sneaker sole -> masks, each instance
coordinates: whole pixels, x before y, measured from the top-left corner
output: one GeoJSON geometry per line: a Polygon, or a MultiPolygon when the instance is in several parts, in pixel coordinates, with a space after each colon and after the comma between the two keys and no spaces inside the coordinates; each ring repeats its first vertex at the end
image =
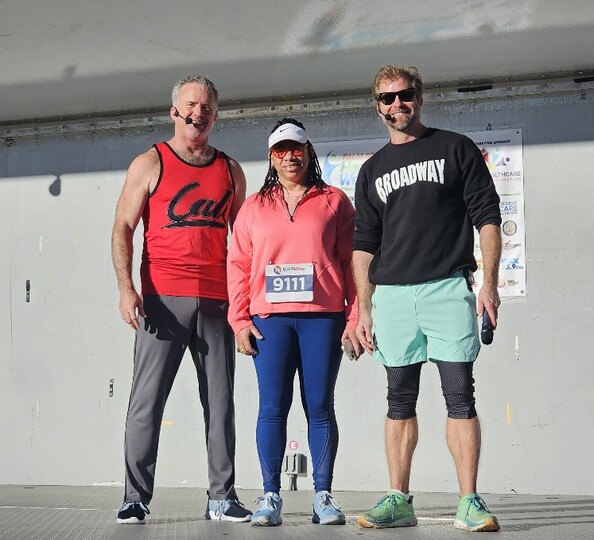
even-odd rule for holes
{"type": "Polygon", "coordinates": [[[314,513],[312,517],[312,523],[316,524],[327,525],[342,525],[346,524],[346,518],[343,516],[332,516],[331,518],[324,521],[320,520],[319,516],[314,513]]]}
{"type": "Polygon", "coordinates": [[[116,520],[118,524],[134,524],[132,525],[139,524],[145,524],[145,520],[139,520],[139,519],[135,517],[132,517],[128,518],[124,518],[126,519],[118,518],[116,520]]]}
{"type": "Polygon", "coordinates": [[[253,520],[252,518],[251,522],[251,526],[276,526],[282,524],[282,519],[280,519],[276,522],[272,522],[272,521],[264,517],[260,517],[253,520]]]}
{"type": "Polygon", "coordinates": [[[483,523],[479,524],[475,526],[471,526],[459,519],[454,519],[454,527],[461,530],[465,530],[475,532],[495,532],[500,530],[499,524],[493,519],[488,519],[483,523]]]}
{"type": "Polygon", "coordinates": [[[402,527],[415,526],[417,525],[417,521],[416,517],[408,518],[392,522],[386,523],[374,523],[367,521],[364,515],[360,515],[358,520],[358,524],[363,527],[368,528],[375,528],[379,529],[384,528],[389,528],[402,527]]]}
{"type": "Polygon", "coordinates": [[[222,516],[216,515],[215,511],[210,511],[204,515],[207,520],[212,520],[230,522],[247,522],[251,520],[252,513],[248,515],[244,517],[235,517],[223,515],[222,516]]]}

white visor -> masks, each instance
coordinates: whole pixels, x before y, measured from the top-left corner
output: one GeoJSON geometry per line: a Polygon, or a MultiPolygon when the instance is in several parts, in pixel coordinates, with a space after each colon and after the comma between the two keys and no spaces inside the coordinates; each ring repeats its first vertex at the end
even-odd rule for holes
{"type": "Polygon", "coordinates": [[[291,123],[287,123],[280,126],[269,136],[268,147],[270,149],[279,142],[286,140],[292,140],[302,144],[307,143],[308,137],[304,129],[291,123]]]}

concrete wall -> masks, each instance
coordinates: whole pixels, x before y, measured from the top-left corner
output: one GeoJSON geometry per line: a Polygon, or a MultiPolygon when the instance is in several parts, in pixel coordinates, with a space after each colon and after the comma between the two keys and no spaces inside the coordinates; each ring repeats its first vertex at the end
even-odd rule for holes
{"type": "MultiPolygon", "coordinates": [[[[153,143],[170,137],[170,126],[158,125],[152,127],[103,131],[78,131],[10,139],[0,151],[0,411],[0,483],[29,484],[99,484],[123,481],[123,429],[131,379],[133,334],[120,319],[109,245],[114,209],[129,161],[153,143]]],[[[594,101],[592,92],[525,94],[519,88],[514,96],[446,101],[426,99],[424,123],[458,131],[516,128],[523,129],[526,214],[527,298],[503,304],[494,344],[482,351],[475,371],[478,408],[484,430],[479,489],[484,492],[594,494],[594,469],[588,464],[594,452],[594,370],[588,338],[593,334],[593,292],[589,272],[594,265],[594,214],[590,208],[594,193],[590,164],[594,151],[594,101]]],[[[336,399],[341,439],[335,474],[335,490],[381,490],[388,486],[383,444],[386,384],[383,368],[366,356],[354,364],[345,360],[339,378],[336,399]]],[[[196,379],[189,356],[183,363],[165,413],[157,475],[159,486],[207,486],[202,419],[196,379]]],[[[456,474],[444,440],[445,412],[435,365],[424,367],[419,407],[420,441],[413,465],[413,490],[457,492],[456,474]]],[[[241,162],[248,176],[248,192],[256,191],[264,177],[266,138],[274,122],[286,112],[261,116],[221,119],[211,141],[241,162]]],[[[257,407],[256,379],[250,358],[237,358],[237,485],[253,489],[261,486],[254,436],[257,407]]],[[[297,106],[291,115],[303,120],[314,142],[382,137],[386,133],[370,107],[300,114],[310,109],[297,106]]],[[[298,398],[290,416],[289,438],[307,455],[306,425],[298,398]]],[[[311,473],[299,480],[299,488],[311,487],[311,473]]]]}

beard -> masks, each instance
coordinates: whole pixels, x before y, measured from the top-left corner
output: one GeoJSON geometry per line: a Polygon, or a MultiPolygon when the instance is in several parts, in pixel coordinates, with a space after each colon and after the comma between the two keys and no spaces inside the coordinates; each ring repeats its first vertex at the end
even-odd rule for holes
{"type": "MultiPolygon", "coordinates": [[[[394,122],[390,121],[387,122],[388,126],[398,131],[403,131],[407,129],[420,120],[420,115],[417,109],[413,109],[405,112],[409,114],[407,117],[399,121],[394,122]]],[[[393,118],[397,118],[394,115],[393,118]]]]}

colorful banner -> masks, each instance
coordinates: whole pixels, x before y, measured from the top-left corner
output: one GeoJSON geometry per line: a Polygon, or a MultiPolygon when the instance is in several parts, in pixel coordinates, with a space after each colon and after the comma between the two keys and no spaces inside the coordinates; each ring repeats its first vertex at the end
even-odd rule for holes
{"type": "MultiPolygon", "coordinates": [[[[499,271],[499,292],[501,297],[526,297],[526,268],[523,170],[522,129],[512,129],[466,133],[480,149],[489,168],[499,195],[502,220],[502,254],[499,271]]],[[[480,269],[474,274],[478,291],[483,282],[482,262],[478,234],[475,230],[475,256],[480,269]]]]}
{"type": "Polygon", "coordinates": [[[350,200],[354,205],[355,185],[359,170],[363,163],[389,141],[385,137],[384,138],[370,139],[346,141],[339,141],[327,143],[314,143],[322,171],[322,175],[327,184],[340,188],[349,196],[350,200]]]}

